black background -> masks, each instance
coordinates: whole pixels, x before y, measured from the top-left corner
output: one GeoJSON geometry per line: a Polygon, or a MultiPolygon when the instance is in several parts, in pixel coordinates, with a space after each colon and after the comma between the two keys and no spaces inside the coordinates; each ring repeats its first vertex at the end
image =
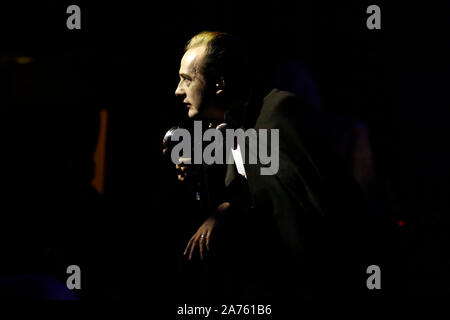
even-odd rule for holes
{"type": "Polygon", "coordinates": [[[360,1],[278,1],[243,5],[243,1],[129,2],[47,1],[20,3],[3,1],[0,7],[0,57],[28,56],[33,58],[32,64],[20,65],[3,60],[0,66],[0,200],[0,226],[4,250],[3,273],[47,273],[65,281],[65,266],[73,264],[86,265],[89,280],[81,297],[97,296],[144,299],[155,292],[164,301],[169,301],[177,289],[176,268],[180,252],[177,234],[186,212],[179,198],[175,174],[161,156],[161,139],[167,129],[187,116],[174,95],[179,64],[185,42],[201,30],[222,30],[245,36],[261,52],[255,59],[260,72],[270,68],[274,57],[294,57],[302,62],[316,82],[324,108],[332,114],[357,118],[367,125],[374,154],[377,186],[374,191],[383,215],[390,250],[386,254],[388,265],[384,294],[388,297],[441,297],[449,293],[448,221],[449,157],[444,131],[449,114],[448,83],[449,68],[448,19],[449,5],[443,1],[427,2],[421,5],[360,1]],[[96,142],[98,111],[101,107],[109,111],[105,194],[97,195],[89,186],[93,168],[90,160],[96,142]],[[382,30],[368,30],[366,9],[372,3],[381,7],[382,30]],[[66,9],[71,3],[81,6],[81,30],[68,30],[66,9]],[[399,220],[406,222],[402,228],[396,224],[399,220]]]}

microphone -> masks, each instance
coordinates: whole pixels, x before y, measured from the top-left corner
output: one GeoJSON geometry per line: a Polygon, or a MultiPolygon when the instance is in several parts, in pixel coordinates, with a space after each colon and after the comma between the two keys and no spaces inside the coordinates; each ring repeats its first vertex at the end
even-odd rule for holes
{"type": "MultiPolygon", "coordinates": [[[[176,131],[177,130],[182,128],[176,125],[170,128],[165,134],[163,138],[162,144],[164,149],[167,149],[166,154],[170,158],[171,153],[173,148],[179,141],[175,141],[173,140],[173,136],[176,131]]],[[[194,194],[195,200],[200,202],[202,200],[201,193],[201,185],[200,181],[196,181],[192,183],[193,185],[188,184],[190,190],[194,185],[194,190],[191,190],[194,194]]]]}
{"type": "Polygon", "coordinates": [[[168,130],[164,136],[162,143],[163,143],[163,148],[166,149],[167,147],[167,154],[169,154],[170,155],[172,150],[176,143],[176,142],[172,140],[172,138],[174,134],[175,131],[181,127],[177,126],[173,126],[168,130]]]}
{"type": "MultiPolygon", "coordinates": [[[[210,207],[216,201],[213,201],[216,197],[222,193],[220,185],[224,179],[226,170],[226,166],[222,165],[213,165],[215,164],[208,165],[204,164],[197,168],[197,173],[193,179],[187,184],[189,188],[194,195],[194,197],[199,203],[203,203],[206,207],[210,207]]],[[[165,134],[162,143],[164,149],[167,149],[165,155],[170,157],[172,150],[179,141],[174,141],[173,137],[177,129],[183,129],[178,126],[172,126],[165,134]]],[[[225,130],[232,127],[227,123],[221,123],[214,128],[220,132],[225,139],[225,130]]]]}

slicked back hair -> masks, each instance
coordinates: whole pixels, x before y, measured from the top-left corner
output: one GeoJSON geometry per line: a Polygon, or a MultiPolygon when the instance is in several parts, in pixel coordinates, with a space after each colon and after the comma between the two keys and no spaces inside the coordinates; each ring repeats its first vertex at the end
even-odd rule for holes
{"type": "Polygon", "coordinates": [[[206,81],[213,85],[223,79],[224,80],[228,97],[233,99],[238,98],[245,98],[248,94],[251,78],[250,80],[251,72],[249,66],[248,48],[240,38],[225,32],[203,31],[191,38],[187,43],[185,47],[185,52],[190,49],[202,46],[206,48],[204,59],[198,67],[198,71],[203,75],[206,81]]]}

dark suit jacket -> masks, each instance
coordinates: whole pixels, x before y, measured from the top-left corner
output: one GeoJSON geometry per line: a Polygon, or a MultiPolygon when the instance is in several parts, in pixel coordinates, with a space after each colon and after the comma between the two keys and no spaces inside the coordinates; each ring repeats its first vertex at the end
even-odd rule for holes
{"type": "Polygon", "coordinates": [[[345,171],[329,145],[325,118],[300,104],[294,94],[274,89],[264,98],[260,112],[255,122],[254,129],[279,129],[279,171],[273,175],[260,175],[261,164],[245,164],[247,179],[247,189],[244,178],[240,177],[234,165],[229,165],[225,180],[226,186],[233,186],[238,179],[241,189],[231,201],[235,206],[233,223],[240,225],[238,230],[232,235],[241,239],[239,247],[245,247],[243,257],[252,270],[259,269],[268,281],[269,290],[277,293],[290,291],[289,296],[302,297],[341,295],[344,291],[352,295],[358,295],[365,285],[366,277],[363,267],[366,262],[364,255],[369,248],[365,247],[367,230],[367,207],[355,182],[345,171]]]}

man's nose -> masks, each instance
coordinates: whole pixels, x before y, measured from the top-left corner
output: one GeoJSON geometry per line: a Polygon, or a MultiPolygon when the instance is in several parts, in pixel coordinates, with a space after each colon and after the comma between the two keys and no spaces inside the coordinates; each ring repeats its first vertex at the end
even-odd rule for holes
{"type": "Polygon", "coordinates": [[[185,94],[184,90],[179,83],[175,91],[175,93],[176,96],[180,96],[185,94]]]}

